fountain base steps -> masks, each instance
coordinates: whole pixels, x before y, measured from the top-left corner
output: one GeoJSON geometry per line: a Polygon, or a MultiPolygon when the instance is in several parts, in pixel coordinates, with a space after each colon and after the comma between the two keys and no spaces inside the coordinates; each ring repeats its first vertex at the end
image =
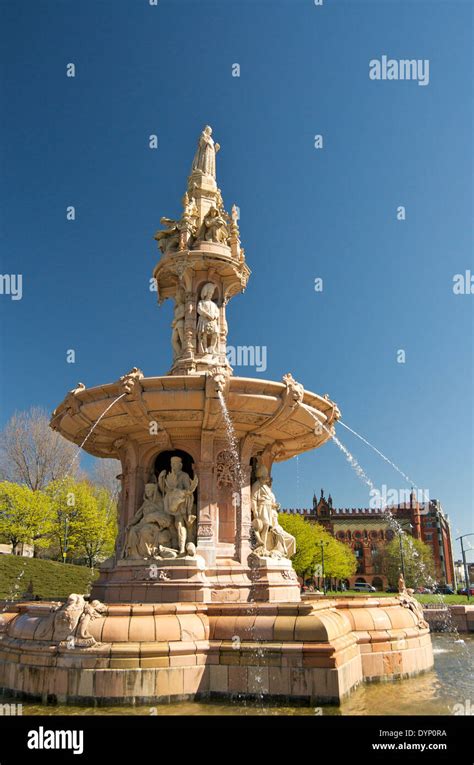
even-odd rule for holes
{"type": "Polygon", "coordinates": [[[300,589],[296,575],[288,559],[257,558],[251,554],[247,565],[230,558],[218,558],[214,564],[206,565],[201,557],[189,557],[177,558],[166,561],[121,560],[110,567],[102,566],[99,578],[93,585],[91,597],[108,603],[165,603],[188,602],[201,603],[224,602],[238,603],[257,602],[300,602],[300,589]]]}
{"type": "Polygon", "coordinates": [[[383,602],[360,598],[353,602],[331,600],[297,603],[240,603],[108,604],[106,613],[90,622],[89,631],[96,642],[88,648],[67,645],[53,634],[49,640],[35,639],[35,633],[44,636],[44,620],[51,616],[51,603],[20,604],[5,613],[0,644],[0,689],[20,696],[73,704],[148,704],[214,696],[271,698],[322,704],[338,704],[363,681],[388,680],[413,675],[432,668],[433,660],[429,628],[419,626],[416,615],[396,598],[385,598],[383,602]]]}

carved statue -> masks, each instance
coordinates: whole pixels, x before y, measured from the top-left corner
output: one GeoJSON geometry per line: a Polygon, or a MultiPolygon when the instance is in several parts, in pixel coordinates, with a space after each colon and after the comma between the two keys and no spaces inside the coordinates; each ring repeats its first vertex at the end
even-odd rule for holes
{"type": "Polygon", "coordinates": [[[184,346],[185,305],[185,294],[183,288],[179,287],[175,296],[175,302],[174,315],[172,323],[172,336],[171,340],[175,359],[182,353],[184,346]]]}
{"type": "Polygon", "coordinates": [[[260,462],[256,469],[257,479],[252,486],[252,524],[256,541],[254,552],[258,557],[289,558],[296,553],[296,545],[295,538],[283,529],[278,522],[278,515],[279,505],[271,488],[271,480],[267,468],[260,462]]]}
{"type": "Polygon", "coordinates": [[[198,352],[202,354],[217,354],[219,334],[219,310],[217,305],[212,299],[216,288],[213,283],[206,283],[201,291],[201,298],[197,306],[198,319],[197,330],[197,342],[198,352]]]}
{"type": "Polygon", "coordinates": [[[182,470],[182,461],[180,457],[175,456],[171,458],[171,472],[164,470],[160,473],[158,481],[164,500],[164,512],[173,517],[178,539],[178,554],[185,555],[187,542],[194,542],[194,529],[196,516],[193,512],[194,497],[193,493],[198,483],[197,476],[192,480],[186,472],[182,470]]]}
{"type": "Polygon", "coordinates": [[[179,232],[179,249],[184,250],[195,236],[197,232],[198,209],[194,197],[190,197],[186,191],[182,201],[183,205],[183,213],[177,224],[177,228],[179,232]]]}
{"type": "Polygon", "coordinates": [[[67,602],[63,604],[58,603],[54,604],[54,610],[44,618],[40,620],[35,637],[38,640],[45,640],[59,642],[61,646],[65,646],[69,648],[80,647],[89,647],[97,643],[95,638],[88,633],[88,627],[91,620],[99,617],[107,610],[106,606],[97,600],[87,603],[82,595],[73,593],[68,596],[67,602]]]}
{"type": "Polygon", "coordinates": [[[178,221],[166,217],[162,217],[160,221],[162,225],[166,226],[166,230],[158,231],[154,237],[157,240],[159,248],[163,254],[172,249],[177,249],[180,239],[180,232],[178,226],[178,221]]]}
{"type": "Polygon", "coordinates": [[[123,552],[123,558],[146,559],[159,555],[159,545],[169,545],[177,541],[173,526],[173,518],[165,511],[163,498],[156,483],[146,483],[143,502],[130,523],[126,528],[126,539],[123,552]]]}
{"type": "Polygon", "coordinates": [[[197,149],[192,164],[192,172],[199,171],[206,175],[211,175],[215,180],[216,174],[216,166],[215,159],[220,147],[218,143],[214,143],[212,137],[212,128],[209,126],[205,126],[200,136],[197,149]]]}
{"type": "Polygon", "coordinates": [[[398,590],[400,594],[403,594],[407,592],[406,586],[403,574],[401,572],[398,579],[398,590]]]}
{"type": "Polygon", "coordinates": [[[74,641],[76,646],[81,647],[89,647],[96,644],[96,640],[88,631],[89,623],[104,614],[107,610],[107,606],[103,604],[98,600],[93,600],[90,603],[86,602],[82,613],[77,624],[76,633],[74,641]]]}
{"type": "Polygon", "coordinates": [[[205,217],[203,223],[203,235],[205,240],[220,243],[226,244],[229,237],[229,232],[226,221],[221,212],[215,207],[211,207],[205,217]]]}
{"type": "Polygon", "coordinates": [[[418,628],[423,629],[428,629],[429,625],[424,618],[424,613],[422,604],[413,596],[415,590],[408,588],[399,594],[398,598],[402,606],[409,609],[415,616],[418,628]]]}

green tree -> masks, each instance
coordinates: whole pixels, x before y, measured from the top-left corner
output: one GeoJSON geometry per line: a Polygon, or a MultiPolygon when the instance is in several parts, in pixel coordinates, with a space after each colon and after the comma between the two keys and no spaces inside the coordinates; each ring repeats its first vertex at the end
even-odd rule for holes
{"type": "MultiPolygon", "coordinates": [[[[405,584],[409,587],[414,588],[422,586],[428,586],[433,583],[435,572],[434,562],[431,547],[407,534],[402,534],[402,541],[405,575],[405,584]]],[[[395,536],[381,552],[382,572],[387,576],[389,584],[393,587],[397,586],[399,574],[402,570],[399,536],[395,536]]]]}
{"type": "Polygon", "coordinates": [[[355,572],[357,565],[355,556],[351,548],[337,540],[318,523],[310,523],[301,516],[280,513],[279,518],[279,523],[286,531],[295,537],[297,550],[292,559],[293,566],[297,574],[303,578],[310,576],[321,571],[323,553],[321,543],[324,543],[324,573],[327,578],[346,579],[355,572]]]}
{"type": "Polygon", "coordinates": [[[325,551],[325,575],[333,579],[345,580],[354,574],[357,568],[357,561],[354,552],[348,545],[341,542],[325,532],[323,533],[329,537],[329,543],[325,551]]]}
{"type": "Polygon", "coordinates": [[[114,498],[107,489],[99,487],[90,487],[94,502],[87,505],[77,522],[77,534],[78,550],[87,560],[89,567],[93,568],[97,562],[107,557],[113,553],[117,531],[117,506],[114,498]]]}
{"type": "Polygon", "coordinates": [[[61,559],[74,558],[85,558],[91,568],[101,559],[110,555],[113,550],[117,527],[116,501],[105,488],[94,486],[87,480],[76,481],[70,477],[48,484],[47,491],[50,497],[54,513],[54,520],[51,541],[58,551],[61,559]]]}
{"type": "Polygon", "coordinates": [[[317,540],[318,538],[315,526],[307,522],[299,515],[280,513],[278,517],[280,526],[296,538],[296,552],[292,559],[293,566],[298,576],[303,577],[307,576],[313,571],[317,540]]]}
{"type": "Polygon", "coordinates": [[[50,498],[43,491],[32,491],[29,487],[4,480],[0,485],[0,535],[12,545],[14,554],[20,543],[30,543],[41,547],[47,546],[49,538],[53,525],[53,515],[50,498]]]}

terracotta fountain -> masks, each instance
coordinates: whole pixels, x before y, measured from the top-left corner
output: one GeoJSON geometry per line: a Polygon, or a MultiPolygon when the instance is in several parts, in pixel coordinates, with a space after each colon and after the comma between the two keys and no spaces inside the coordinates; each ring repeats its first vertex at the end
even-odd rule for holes
{"type": "Polygon", "coordinates": [[[229,300],[245,289],[250,274],[240,242],[237,207],[227,214],[216,180],[216,151],[211,128],[205,127],[199,139],[179,219],[161,218],[164,228],[155,235],[161,255],[152,275],[159,301],[174,300],[171,340],[173,363],[167,375],[147,377],[136,367],[115,382],[88,388],[80,383],[54,411],[50,426],[92,455],[121,460],[118,538],[114,556],[103,564],[89,600],[73,593],[66,603],[22,603],[4,613],[0,649],[0,687],[19,694],[70,703],[152,703],[186,697],[262,695],[336,704],[363,680],[408,676],[433,666],[429,631],[417,602],[403,589],[399,597],[301,601],[299,585],[291,563],[296,541],[280,527],[271,478],[273,464],[324,444],[331,437],[340,412],[331,398],[308,391],[288,373],[278,382],[234,376],[226,355],[227,337],[226,307],[229,300]]]}

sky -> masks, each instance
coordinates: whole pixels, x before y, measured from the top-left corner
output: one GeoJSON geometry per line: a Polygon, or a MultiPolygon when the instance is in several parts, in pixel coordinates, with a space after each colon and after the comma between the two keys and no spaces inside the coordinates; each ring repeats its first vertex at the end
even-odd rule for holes
{"type": "MultiPolygon", "coordinates": [[[[1,32],[1,165],[0,274],[22,276],[21,300],[3,285],[0,296],[1,426],[15,412],[37,404],[51,411],[80,380],[89,386],[113,381],[136,365],[148,376],[165,374],[171,364],[170,326],[172,305],[158,306],[148,284],[159,255],[153,238],[162,216],[177,216],[199,133],[209,123],[220,146],[216,170],[226,206],[239,205],[242,242],[252,274],[245,294],[236,296],[228,306],[229,344],[267,348],[266,370],[234,366],[234,374],[278,380],[288,371],[310,391],[329,395],[340,407],[343,421],[396,463],[418,487],[440,501],[451,520],[453,536],[473,532],[473,293],[455,294],[456,275],[474,274],[472,214],[473,192],[472,3],[467,1],[333,0],[239,0],[231,1],[135,0],[0,0],[1,32]],[[370,79],[371,60],[420,60],[419,79],[370,79]],[[158,135],[158,149],[149,148],[149,135],[158,135]],[[75,206],[75,220],[67,220],[67,207],[75,206]],[[67,363],[70,349],[75,351],[75,363],[67,363]],[[322,135],[322,148],[316,148],[315,135],[322,135]],[[72,62],[76,76],[66,76],[72,62]]],[[[333,442],[273,468],[274,490],[283,507],[310,507],[313,491],[331,493],[335,507],[367,507],[370,491],[333,442]]],[[[354,435],[339,425],[336,432],[381,493],[411,488],[400,475],[354,435]]]]}

